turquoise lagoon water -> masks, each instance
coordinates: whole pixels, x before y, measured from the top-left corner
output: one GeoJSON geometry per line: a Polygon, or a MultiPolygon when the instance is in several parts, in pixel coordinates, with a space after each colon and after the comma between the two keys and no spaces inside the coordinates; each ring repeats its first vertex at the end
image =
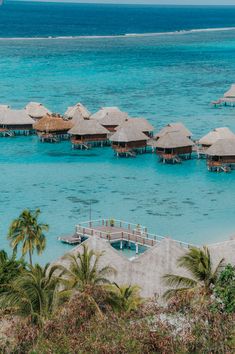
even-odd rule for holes
{"type": "MultiPolygon", "coordinates": [[[[148,37],[73,39],[2,40],[0,44],[0,103],[7,103],[16,108],[22,107],[29,101],[40,101],[54,111],[64,112],[67,106],[81,101],[93,112],[102,106],[116,105],[133,116],[145,116],[158,129],[170,121],[183,121],[193,132],[195,138],[218,126],[227,126],[235,130],[235,109],[229,108],[215,109],[210,106],[211,101],[219,97],[235,80],[235,31],[220,31],[175,35],[167,35],[148,37]]],[[[225,240],[235,232],[234,213],[235,187],[235,173],[225,174],[208,173],[204,160],[192,160],[179,165],[161,165],[155,154],[140,155],[132,159],[116,158],[110,148],[96,149],[88,151],[73,151],[69,142],[57,144],[41,144],[35,136],[0,139],[0,161],[1,165],[0,190],[0,218],[1,248],[9,249],[6,233],[10,221],[20,213],[23,208],[41,208],[42,220],[50,224],[46,251],[40,259],[43,262],[55,259],[70,248],[56,241],[58,235],[73,232],[75,223],[89,219],[89,205],[92,201],[92,218],[112,217],[142,224],[152,232],[195,244],[201,244],[225,240]]]]}

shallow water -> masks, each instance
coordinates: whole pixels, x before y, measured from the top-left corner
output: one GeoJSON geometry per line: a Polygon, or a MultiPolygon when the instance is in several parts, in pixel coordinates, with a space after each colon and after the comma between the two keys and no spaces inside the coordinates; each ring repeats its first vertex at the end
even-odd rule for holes
{"type": "MultiPolygon", "coordinates": [[[[35,136],[0,139],[1,182],[0,187],[0,217],[1,247],[8,249],[8,243],[5,237],[10,221],[26,207],[33,208],[40,207],[42,211],[42,220],[50,224],[47,249],[41,258],[43,262],[59,257],[69,246],[62,245],[55,239],[59,235],[72,232],[76,223],[89,218],[89,205],[92,200],[92,218],[110,217],[122,219],[147,226],[149,231],[196,244],[226,240],[235,230],[234,219],[235,173],[227,174],[208,173],[204,160],[192,160],[176,166],[160,164],[156,156],[151,154],[141,155],[133,159],[117,159],[110,148],[96,149],[88,151],[73,151],[69,142],[58,144],[41,144],[35,136]]],[[[193,131],[195,139],[216,126],[227,126],[235,130],[235,108],[212,109],[210,101],[219,97],[234,82],[235,62],[235,31],[230,32],[200,33],[156,37],[136,38],[17,41],[4,41],[0,43],[0,103],[10,103],[13,107],[21,107],[31,100],[41,101],[54,111],[64,112],[67,106],[82,101],[92,112],[104,105],[116,105],[134,116],[146,116],[157,129],[171,121],[182,121],[193,131]]]]}

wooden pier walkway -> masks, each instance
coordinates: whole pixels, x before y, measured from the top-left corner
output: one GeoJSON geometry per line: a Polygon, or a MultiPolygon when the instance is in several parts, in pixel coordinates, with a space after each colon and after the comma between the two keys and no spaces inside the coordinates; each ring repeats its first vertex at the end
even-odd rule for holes
{"type": "MultiPolygon", "coordinates": [[[[128,223],[124,221],[119,220],[107,219],[100,219],[98,220],[94,220],[81,223],[77,225],[75,230],[75,234],[71,236],[64,236],[57,238],[62,242],[67,243],[72,245],[81,243],[84,240],[91,237],[95,237],[103,239],[110,243],[119,242],[121,250],[123,246],[123,242],[128,242],[128,244],[135,244],[137,254],[139,246],[152,247],[162,240],[166,238],[166,237],[161,236],[149,233],[146,227],[139,225],[128,223]]],[[[180,241],[175,241],[187,248],[190,245],[180,241]]]]}

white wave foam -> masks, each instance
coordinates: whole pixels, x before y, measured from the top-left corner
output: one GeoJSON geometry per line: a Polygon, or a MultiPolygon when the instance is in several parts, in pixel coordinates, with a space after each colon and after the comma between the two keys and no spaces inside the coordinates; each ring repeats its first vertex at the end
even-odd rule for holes
{"type": "Polygon", "coordinates": [[[119,38],[142,37],[166,36],[193,34],[194,33],[212,32],[229,31],[234,31],[235,27],[223,27],[219,28],[209,28],[199,29],[183,30],[167,32],[163,32],[143,33],[129,33],[117,35],[91,35],[69,36],[59,36],[37,37],[0,37],[0,40],[6,40],[4,41],[10,40],[14,41],[25,40],[62,40],[85,39],[100,39],[119,38]]]}

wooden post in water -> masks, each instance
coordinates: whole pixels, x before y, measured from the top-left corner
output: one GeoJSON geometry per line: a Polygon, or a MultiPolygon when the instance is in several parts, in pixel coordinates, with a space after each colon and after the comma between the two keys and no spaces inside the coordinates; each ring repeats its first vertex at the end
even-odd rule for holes
{"type": "Polygon", "coordinates": [[[138,254],[139,253],[138,244],[137,242],[136,244],[136,254],[138,254]]]}

